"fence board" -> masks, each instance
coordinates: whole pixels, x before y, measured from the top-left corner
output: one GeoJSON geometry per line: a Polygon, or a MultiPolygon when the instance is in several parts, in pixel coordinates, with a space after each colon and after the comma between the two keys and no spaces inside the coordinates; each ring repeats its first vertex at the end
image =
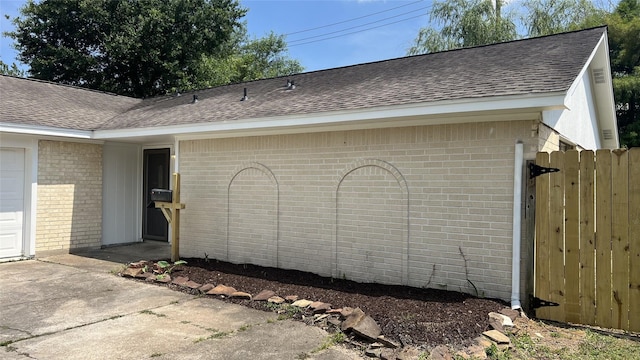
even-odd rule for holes
{"type": "Polygon", "coordinates": [[[549,269],[550,273],[549,280],[550,287],[549,296],[549,300],[560,305],[549,308],[549,316],[560,321],[566,321],[565,296],[564,278],[565,280],[564,257],[565,248],[564,243],[564,183],[564,157],[562,152],[552,152],[550,159],[550,167],[557,168],[561,171],[550,174],[549,228],[549,269]]]}
{"type": "Polygon", "coordinates": [[[575,323],[580,321],[580,297],[579,288],[580,282],[579,277],[580,273],[579,244],[579,198],[580,194],[579,187],[579,154],[577,150],[569,150],[564,155],[564,176],[565,210],[564,218],[565,228],[564,234],[565,276],[564,282],[565,288],[564,294],[565,304],[565,321],[575,323]]]}
{"type": "Polygon", "coordinates": [[[629,303],[631,307],[629,313],[629,330],[637,332],[640,332],[640,148],[632,148],[629,152],[629,217],[630,250],[629,285],[629,303]]]}
{"type": "Polygon", "coordinates": [[[611,229],[612,245],[612,283],[613,287],[612,318],[614,322],[614,327],[628,331],[629,289],[629,236],[628,238],[629,222],[628,214],[629,206],[628,179],[628,151],[624,149],[620,150],[614,150],[612,154],[612,225],[611,229]]]}
{"type": "Polygon", "coordinates": [[[595,324],[596,305],[595,298],[595,243],[594,220],[594,174],[595,168],[593,151],[583,151],[580,155],[580,265],[580,291],[581,321],[586,324],[595,324]]]}
{"type": "Polygon", "coordinates": [[[596,324],[603,327],[611,327],[613,324],[611,320],[611,299],[612,295],[611,286],[611,177],[611,152],[608,150],[598,150],[596,153],[596,207],[597,211],[596,218],[596,324]]]}
{"type": "MultiPolygon", "coordinates": [[[[549,299],[549,214],[548,210],[549,198],[549,176],[540,176],[536,178],[536,203],[535,216],[536,220],[535,261],[535,274],[534,295],[539,298],[544,299],[549,299]]],[[[536,156],[536,164],[545,167],[549,166],[549,153],[538,153],[536,156]]],[[[549,309],[546,307],[536,309],[536,316],[542,318],[549,319],[549,309]]]]}

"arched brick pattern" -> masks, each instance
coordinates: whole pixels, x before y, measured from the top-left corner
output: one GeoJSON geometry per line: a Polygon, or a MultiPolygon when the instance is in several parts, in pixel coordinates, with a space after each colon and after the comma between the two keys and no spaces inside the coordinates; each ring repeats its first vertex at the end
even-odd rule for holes
{"type": "Polygon", "coordinates": [[[235,170],[228,183],[227,241],[227,258],[230,262],[239,263],[250,263],[263,266],[278,267],[278,228],[279,188],[277,180],[270,169],[260,163],[250,163],[241,166],[235,170]]]}

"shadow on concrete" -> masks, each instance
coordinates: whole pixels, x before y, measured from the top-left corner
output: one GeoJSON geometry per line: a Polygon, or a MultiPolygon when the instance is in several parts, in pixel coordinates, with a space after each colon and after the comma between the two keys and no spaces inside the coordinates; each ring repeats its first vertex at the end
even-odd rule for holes
{"type": "Polygon", "coordinates": [[[123,264],[143,260],[165,260],[170,258],[171,250],[171,246],[168,242],[152,241],[144,241],[144,242],[104,247],[100,249],[96,249],[71,251],[70,253],[78,256],[96,259],[123,264]]]}

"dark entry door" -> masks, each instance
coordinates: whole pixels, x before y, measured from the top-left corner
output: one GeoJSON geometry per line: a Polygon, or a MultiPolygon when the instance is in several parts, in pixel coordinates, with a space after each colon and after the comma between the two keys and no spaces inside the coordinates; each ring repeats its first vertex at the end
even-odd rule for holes
{"type": "Polygon", "coordinates": [[[170,155],[170,149],[165,149],[148,149],[143,151],[143,192],[144,196],[143,201],[143,239],[163,241],[168,241],[168,224],[160,209],[146,207],[150,202],[150,194],[152,189],[169,189],[170,155]]]}

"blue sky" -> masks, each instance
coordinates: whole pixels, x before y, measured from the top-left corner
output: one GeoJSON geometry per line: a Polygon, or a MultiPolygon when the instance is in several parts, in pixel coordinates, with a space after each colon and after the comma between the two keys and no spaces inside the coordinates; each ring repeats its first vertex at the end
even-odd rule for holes
{"type": "MultiPolygon", "coordinates": [[[[250,10],[243,20],[247,22],[249,34],[254,37],[262,37],[273,31],[277,34],[288,34],[289,54],[292,58],[299,60],[307,72],[317,70],[405,56],[420,28],[428,23],[428,11],[433,0],[244,0],[240,0],[240,5],[250,10]],[[335,37],[327,40],[318,41],[330,37],[335,37]],[[340,24],[328,26],[340,22],[340,24]]],[[[19,14],[18,10],[27,0],[0,0],[0,32],[13,30],[12,23],[3,16],[8,15],[13,18],[19,14]]],[[[0,60],[9,64],[16,62],[16,52],[12,47],[12,38],[0,37],[0,60]]]]}

